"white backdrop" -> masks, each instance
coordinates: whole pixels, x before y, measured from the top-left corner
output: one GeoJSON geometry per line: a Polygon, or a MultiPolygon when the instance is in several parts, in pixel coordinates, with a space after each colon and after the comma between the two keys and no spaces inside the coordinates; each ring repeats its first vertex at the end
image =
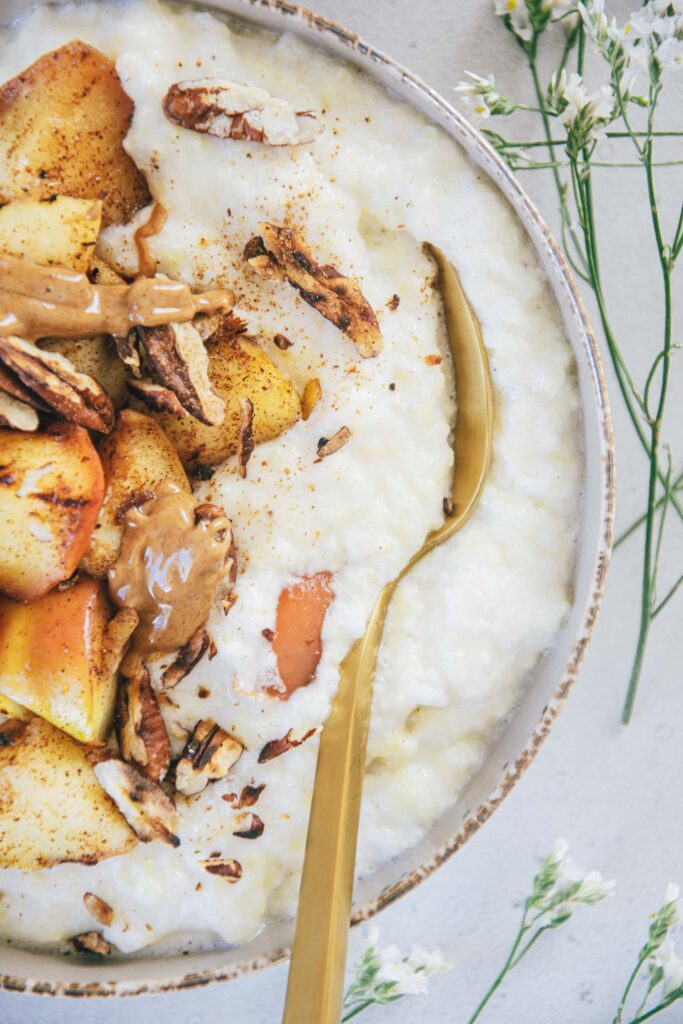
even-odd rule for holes
{"type": "MultiPolygon", "coordinates": [[[[679,796],[683,735],[683,645],[681,641],[682,594],[655,625],[633,724],[625,730],[619,721],[636,628],[641,538],[633,538],[615,555],[597,632],[575,690],[551,736],[523,780],[482,831],[430,879],[380,915],[382,942],[442,948],[456,969],[436,981],[428,997],[408,997],[391,1006],[371,1009],[358,1019],[371,1024],[464,1023],[502,963],[539,856],[549,850],[558,836],[567,838],[579,863],[617,879],[617,894],[605,904],[580,912],[558,931],[545,936],[491,1002],[481,1021],[501,1024],[608,1024],[644,936],[649,912],[659,906],[668,880],[683,881],[683,822],[679,796]]],[[[524,58],[492,13],[492,0],[308,0],[313,10],[344,23],[416,71],[449,98],[464,69],[496,73],[497,83],[518,97],[530,97],[524,58]]],[[[286,966],[229,983],[175,995],[108,1001],[76,1001],[0,994],[1,1024],[124,1022],[137,1024],[278,1024],[284,993],[286,966]]],[[[596,204],[608,293],[623,347],[640,367],[651,341],[660,297],[640,170],[605,170],[601,172],[596,204]]],[[[645,461],[611,387],[617,437],[618,531],[643,511],[645,461]]],[[[532,172],[522,180],[552,226],[556,225],[554,198],[546,172],[532,172]]],[[[663,121],[680,129],[683,74],[671,80],[663,121]]],[[[681,167],[661,171],[670,216],[683,191],[681,167]]],[[[678,573],[683,559],[683,529],[676,523],[663,570],[678,573]]],[[[639,0],[608,0],[607,7],[622,19],[639,0]]],[[[683,1021],[683,1003],[657,1018],[666,1024],[683,1021]]],[[[683,421],[679,399],[678,419],[668,433],[681,442],[683,421]]],[[[356,931],[351,941],[351,956],[360,952],[364,936],[356,931]]],[[[681,365],[672,384],[681,394],[681,365]]]]}

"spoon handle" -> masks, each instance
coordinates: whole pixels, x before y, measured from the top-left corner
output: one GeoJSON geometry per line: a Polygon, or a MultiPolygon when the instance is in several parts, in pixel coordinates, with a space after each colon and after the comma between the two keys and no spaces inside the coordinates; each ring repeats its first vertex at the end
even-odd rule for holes
{"type": "Polygon", "coordinates": [[[348,933],[352,899],[356,850],[375,666],[389,603],[396,583],[386,585],[376,604],[364,635],[353,646],[341,665],[339,691],[324,729],[321,735],[290,968],[283,1024],[339,1024],[342,1000],[348,933]]]}

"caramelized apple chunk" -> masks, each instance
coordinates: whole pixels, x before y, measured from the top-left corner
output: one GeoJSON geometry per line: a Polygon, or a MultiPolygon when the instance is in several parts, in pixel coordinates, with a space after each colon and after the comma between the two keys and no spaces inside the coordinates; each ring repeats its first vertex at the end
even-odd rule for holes
{"type": "Polygon", "coordinates": [[[128,610],[121,612],[113,619],[105,588],[99,581],[83,578],[64,590],[56,589],[29,604],[15,603],[7,599],[0,599],[0,645],[3,655],[0,665],[0,692],[79,740],[89,743],[103,743],[107,738],[113,718],[118,667],[127,643],[137,623],[137,617],[128,610]]]}
{"type": "Polygon", "coordinates": [[[86,430],[73,424],[53,423],[40,433],[0,429],[0,520],[3,525],[0,534],[0,591],[15,600],[35,600],[72,575],[87,547],[97,519],[104,491],[104,476],[99,458],[86,430]]]}

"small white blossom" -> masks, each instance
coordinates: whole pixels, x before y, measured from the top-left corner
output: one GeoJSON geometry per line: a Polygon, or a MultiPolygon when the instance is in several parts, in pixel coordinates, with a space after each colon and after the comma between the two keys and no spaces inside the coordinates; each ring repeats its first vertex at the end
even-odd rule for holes
{"type": "Polygon", "coordinates": [[[663,995],[666,996],[683,985],[683,959],[676,954],[673,943],[667,938],[655,952],[651,958],[652,967],[661,969],[662,973],[663,995]]]}
{"type": "Polygon", "coordinates": [[[473,72],[466,70],[467,80],[461,80],[455,88],[455,92],[459,94],[468,104],[475,115],[484,118],[492,114],[497,115],[510,114],[515,110],[517,105],[498,91],[495,85],[495,80],[492,74],[486,77],[481,76],[473,72]]]}
{"type": "Polygon", "coordinates": [[[520,39],[527,42],[532,39],[533,31],[528,10],[525,0],[494,0],[494,8],[496,16],[506,18],[513,33],[520,39]]]}
{"type": "Polygon", "coordinates": [[[677,883],[669,882],[665,894],[665,903],[671,903],[679,900],[680,894],[680,887],[677,883]]]}

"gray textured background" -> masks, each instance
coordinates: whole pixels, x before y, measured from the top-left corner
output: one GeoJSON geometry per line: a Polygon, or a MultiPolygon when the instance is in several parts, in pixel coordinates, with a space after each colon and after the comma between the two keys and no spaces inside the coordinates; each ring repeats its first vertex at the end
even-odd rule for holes
{"type": "MultiPolygon", "coordinates": [[[[683,820],[679,812],[683,695],[680,600],[656,626],[633,725],[625,730],[618,724],[636,624],[640,540],[632,540],[615,557],[596,637],[571,700],[531,770],[482,832],[427,882],[386,911],[379,920],[384,942],[442,947],[456,969],[435,983],[431,994],[369,1011],[360,1018],[368,1024],[426,1024],[436,1021],[465,1022],[501,964],[539,855],[550,849],[558,836],[567,837],[579,862],[618,880],[617,895],[605,905],[579,913],[565,926],[545,938],[494,999],[481,1020],[507,1024],[606,1024],[611,1020],[626,976],[643,939],[649,911],[657,907],[669,879],[683,880],[683,820]]],[[[315,11],[340,21],[408,65],[449,98],[464,68],[496,73],[498,82],[518,97],[529,97],[527,73],[520,53],[491,12],[491,0],[309,0],[315,11]]],[[[280,1018],[287,968],[283,966],[227,984],[171,996],[87,1003],[0,995],[0,1020],[5,1024],[118,1021],[134,1024],[275,1024],[280,1018]]],[[[659,291],[639,170],[604,170],[598,187],[598,212],[609,298],[624,346],[637,367],[642,367],[657,322],[659,291]]],[[[622,527],[643,510],[644,461],[613,393],[618,451],[618,520],[622,527]]],[[[533,172],[522,179],[550,223],[555,224],[553,196],[545,172],[533,172]]],[[[671,80],[664,120],[681,129],[681,76],[671,80]]],[[[682,191],[681,168],[661,171],[670,214],[682,191]]],[[[683,531],[676,525],[664,572],[680,571],[683,531]]],[[[622,19],[637,2],[608,2],[608,8],[622,19]]],[[[658,1018],[665,1024],[683,1020],[683,1004],[658,1018]]],[[[669,436],[683,437],[680,403],[678,418],[669,436]]],[[[351,956],[361,950],[363,935],[352,936],[351,956]]]]}

